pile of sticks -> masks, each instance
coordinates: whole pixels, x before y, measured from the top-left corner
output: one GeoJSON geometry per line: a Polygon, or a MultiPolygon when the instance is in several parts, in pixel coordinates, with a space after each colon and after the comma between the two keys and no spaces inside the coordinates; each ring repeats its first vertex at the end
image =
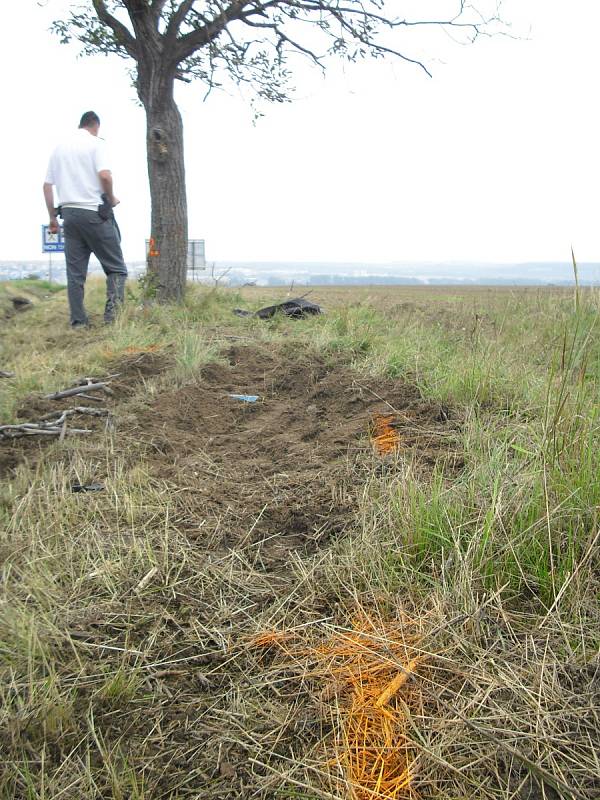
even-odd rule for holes
{"type": "MultiPolygon", "coordinates": [[[[55,411],[44,416],[39,421],[7,425],[0,425],[0,440],[12,439],[20,437],[36,435],[47,436],[57,436],[61,442],[67,434],[91,434],[92,430],[84,428],[68,427],[67,420],[74,415],[84,415],[100,417],[107,417],[109,413],[108,409],[85,406],[77,406],[61,411],[55,411]]],[[[72,387],[44,396],[46,400],[58,400],[75,396],[102,403],[105,398],[97,394],[112,395],[114,391],[109,387],[110,379],[119,376],[116,374],[100,379],[89,377],[81,379],[72,387]]]]}
{"type": "Polygon", "coordinates": [[[108,416],[108,409],[92,408],[79,406],[72,408],[54,412],[41,418],[38,422],[34,422],[0,426],[0,439],[12,439],[24,436],[36,435],[57,436],[61,442],[67,434],[88,434],[93,432],[89,429],[77,428],[67,428],[67,419],[74,414],[97,416],[108,416]]]}

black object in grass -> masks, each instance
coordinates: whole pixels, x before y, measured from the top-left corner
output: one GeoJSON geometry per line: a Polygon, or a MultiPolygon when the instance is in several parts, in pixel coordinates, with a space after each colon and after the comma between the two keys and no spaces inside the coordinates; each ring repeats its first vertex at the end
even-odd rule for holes
{"type": "Polygon", "coordinates": [[[310,315],[314,315],[323,313],[323,309],[317,304],[311,302],[303,298],[294,298],[275,305],[270,306],[260,309],[256,312],[252,312],[241,309],[234,309],[233,313],[239,316],[246,317],[257,317],[261,319],[267,319],[272,317],[279,313],[292,318],[302,318],[310,315]]]}

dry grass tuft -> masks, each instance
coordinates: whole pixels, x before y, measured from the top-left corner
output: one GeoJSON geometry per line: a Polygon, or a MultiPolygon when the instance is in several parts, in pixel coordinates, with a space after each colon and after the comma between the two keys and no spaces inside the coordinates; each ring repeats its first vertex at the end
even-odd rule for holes
{"type": "Polygon", "coordinates": [[[102,351],[103,356],[110,359],[125,355],[133,355],[147,353],[154,353],[159,352],[165,349],[165,345],[156,343],[143,346],[139,345],[135,346],[127,346],[120,350],[116,350],[112,348],[107,348],[102,351]]]}

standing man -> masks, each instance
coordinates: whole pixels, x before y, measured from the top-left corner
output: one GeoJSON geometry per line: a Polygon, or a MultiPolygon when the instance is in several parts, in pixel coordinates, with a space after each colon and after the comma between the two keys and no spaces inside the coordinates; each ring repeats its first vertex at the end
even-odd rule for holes
{"type": "Polygon", "coordinates": [[[108,163],[104,141],[98,138],[100,119],[94,111],[88,111],[83,114],[77,131],[56,147],[50,158],[43,192],[49,215],[49,231],[55,233],[59,229],[54,200],[53,187],[56,187],[61,213],[64,223],[65,252],[71,327],[81,327],[89,325],[84,303],[84,289],[91,252],[97,257],[106,275],[107,298],[104,315],[105,323],[114,322],[117,309],[123,302],[127,269],[122,255],[120,233],[114,217],[113,209],[119,202],[113,192],[112,174],[108,163]]]}

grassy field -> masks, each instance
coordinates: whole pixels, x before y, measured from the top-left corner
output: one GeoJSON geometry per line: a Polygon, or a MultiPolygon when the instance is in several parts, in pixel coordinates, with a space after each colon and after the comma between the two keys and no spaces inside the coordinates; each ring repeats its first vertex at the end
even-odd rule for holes
{"type": "Polygon", "coordinates": [[[14,375],[0,380],[0,425],[28,422],[80,405],[108,411],[106,416],[72,415],[57,436],[0,437],[0,677],[0,798],[154,800],[186,798],[351,798],[355,800],[597,798],[600,794],[600,610],[599,602],[600,416],[600,296],[593,290],[381,287],[313,288],[310,299],[325,306],[326,314],[303,320],[236,318],[232,308],[254,309],[286,298],[286,290],[191,288],[184,307],[145,307],[132,284],[124,313],[113,328],[100,325],[103,283],[89,283],[92,330],[68,330],[65,295],[36,282],[0,286],[0,303],[6,312],[0,345],[0,369],[14,375]],[[109,392],[55,401],[44,397],[86,377],[108,380],[109,392]],[[18,292],[33,300],[33,308],[14,314],[8,297],[18,292]],[[259,395],[255,404],[235,400],[230,394],[259,395]],[[98,491],[75,491],[95,483],[98,491]]]}

